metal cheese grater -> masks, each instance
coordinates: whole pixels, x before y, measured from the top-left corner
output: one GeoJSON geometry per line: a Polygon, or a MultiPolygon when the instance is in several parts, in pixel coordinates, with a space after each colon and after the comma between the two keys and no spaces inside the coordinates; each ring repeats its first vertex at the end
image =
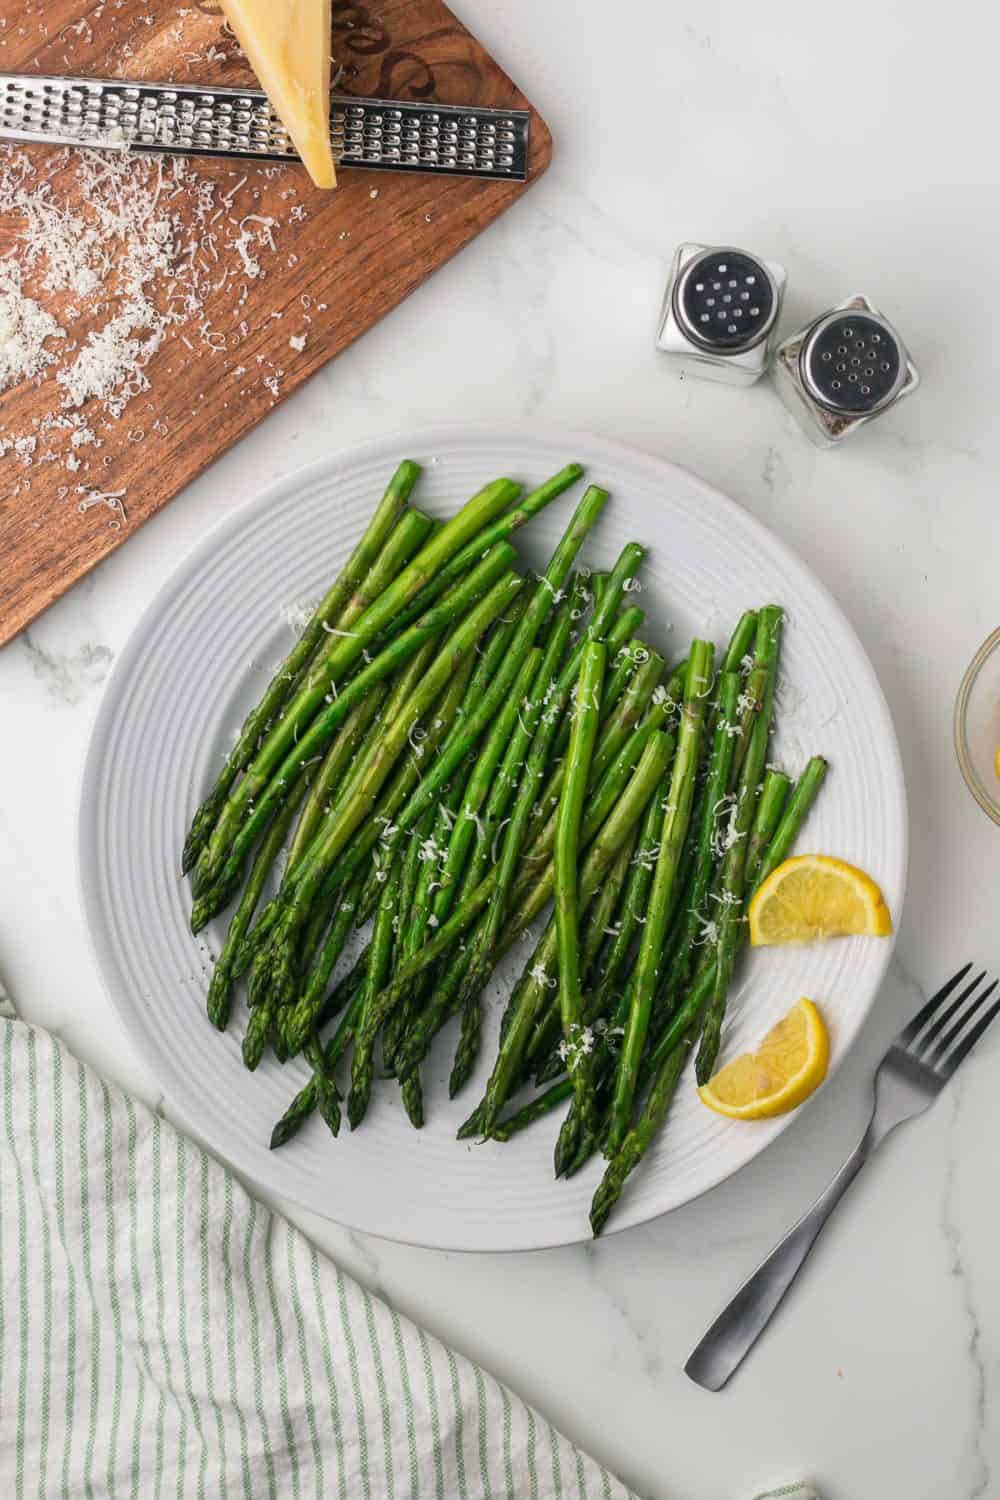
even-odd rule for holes
{"type": "Polygon", "coordinates": [[[870,299],[859,294],[821,316],[783,342],[777,350],[773,367],[775,380],[784,401],[804,425],[808,435],[821,447],[836,444],[916,389],[920,377],[898,333],[870,299]]]}
{"type": "Polygon", "coordinates": [[[684,243],[675,252],[661,311],[657,347],[675,359],[679,370],[693,375],[743,385],[754,384],[766,368],[786,282],[785,268],[737,249],[684,243]]]}
{"type": "MultiPolygon", "coordinates": [[[[125,149],[137,152],[240,158],[278,162],[299,160],[287,132],[262,91],[64,77],[0,74],[0,140],[125,149]]],[[[337,166],[519,181],[527,179],[530,120],[529,111],[482,109],[335,95],[331,97],[331,135],[337,166]]]]}

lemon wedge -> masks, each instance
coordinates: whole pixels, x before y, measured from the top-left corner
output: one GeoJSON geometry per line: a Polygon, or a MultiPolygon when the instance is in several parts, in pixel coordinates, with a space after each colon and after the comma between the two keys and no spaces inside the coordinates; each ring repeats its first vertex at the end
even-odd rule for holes
{"type": "Polygon", "coordinates": [[[748,912],[751,943],[755,946],[811,943],[835,936],[860,935],[880,937],[892,934],[892,920],[879,886],[865,872],[841,860],[826,855],[804,855],[788,859],[778,866],[754,895],[748,912]]]}
{"type": "Polygon", "coordinates": [[[772,1117],[788,1112],[803,1103],[822,1083],[827,1073],[829,1054],[828,1034],[819,1010],[811,1000],[803,998],[768,1033],[756,1052],[743,1054],[725,1066],[698,1090],[702,1102],[715,1112],[730,1118],[747,1120],[772,1117]]]}

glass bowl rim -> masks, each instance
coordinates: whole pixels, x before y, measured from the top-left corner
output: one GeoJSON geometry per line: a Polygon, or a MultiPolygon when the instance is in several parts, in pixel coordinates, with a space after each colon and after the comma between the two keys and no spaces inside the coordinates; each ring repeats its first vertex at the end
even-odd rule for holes
{"type": "Polygon", "coordinates": [[[959,766],[968,789],[984,812],[1000,826],[1000,802],[992,797],[983,784],[972,763],[967,736],[967,717],[969,701],[979,674],[986,662],[1000,646],[1000,627],[997,627],[980,646],[965,672],[956,695],[953,718],[953,732],[954,744],[959,766]]]}

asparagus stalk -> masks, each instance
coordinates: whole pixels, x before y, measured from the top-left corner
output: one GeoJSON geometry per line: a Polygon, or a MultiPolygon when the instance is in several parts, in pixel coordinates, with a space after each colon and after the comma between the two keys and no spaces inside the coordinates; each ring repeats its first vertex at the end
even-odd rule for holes
{"type": "Polygon", "coordinates": [[[690,1032],[665,1060],[657,1073],[652,1089],[636,1123],[627,1133],[613,1153],[592,1201],[590,1219],[593,1234],[595,1238],[601,1234],[611,1211],[620,1196],[625,1181],[648,1149],[663,1123],[672,1097],[690,1052],[693,1037],[690,1032]]]}
{"type": "MultiPolygon", "coordinates": [[[[426,932],[426,918],[429,913],[427,888],[431,880],[431,870],[436,867],[436,860],[423,858],[428,838],[432,838],[433,848],[437,847],[434,825],[435,819],[433,810],[429,808],[410,836],[401,864],[401,889],[396,918],[396,937],[391,967],[396,969],[409,953],[420,947],[426,932]]],[[[396,1046],[401,1038],[405,1024],[407,1005],[401,1005],[389,1020],[383,1034],[383,1056],[387,1069],[391,1070],[396,1046]]],[[[443,827],[446,815],[443,807],[438,816],[438,832],[443,827]]]]}
{"type": "MultiPolygon", "coordinates": [[[[551,920],[534,954],[504,1036],[482,1104],[459,1134],[490,1131],[520,1073],[524,1053],[542,1004],[548,999],[557,950],[555,922],[551,920]]],[[[579,879],[579,898],[582,905],[591,900],[626,838],[642,816],[649,799],[663,775],[674,748],[670,736],[660,732],[649,741],[631,779],[587,853],[579,879]]],[[[587,826],[584,812],[584,841],[587,826]]]]}
{"type": "Polygon", "coordinates": [[[295,948],[297,935],[326,876],[356,830],[369,815],[379,791],[407,743],[409,735],[474,648],[483,633],[515,595],[523,580],[510,572],[503,576],[456,627],[401,713],[385,728],[367,760],[351,797],[334,811],[289,881],[281,901],[283,909],[270,940],[273,961],[270,971],[279,993],[279,1006],[291,998],[295,984],[295,948]]]}
{"type": "MultiPolygon", "coordinates": [[[[293,868],[311,840],[330,800],[334,796],[386,699],[389,691],[388,682],[375,685],[366,697],[360,700],[344,722],[331,743],[321,763],[298,820],[288,855],[288,867],[293,868]]],[[[420,662],[422,652],[412,662],[420,662]]]]}
{"type": "MultiPolygon", "coordinates": [[[[364,967],[359,965],[350,977],[354,987],[354,992],[334,1034],[323,1050],[322,1057],[327,1077],[331,1077],[333,1070],[352,1041],[364,1001],[364,967]]],[[[287,1143],[298,1131],[315,1110],[319,1102],[319,1085],[315,1069],[310,1079],[294,1098],[272,1131],[269,1148],[277,1149],[287,1143]]]]}
{"type": "MultiPolygon", "coordinates": [[[[557,676],[566,651],[573,623],[573,614],[581,594],[580,584],[575,580],[567,598],[559,606],[531,692],[520,713],[489,795],[476,843],[463,886],[463,893],[473,888],[483,877],[491,860],[495,859],[494,847],[509,808],[511,813],[503,846],[505,850],[512,841],[514,863],[520,856],[523,835],[551,749],[552,740],[558,724],[559,709],[549,712],[546,705],[557,692],[557,676]]],[[[440,919],[447,913],[435,911],[440,919]]]]}
{"type": "Polygon", "coordinates": [[[339,901],[330,929],[309,973],[308,980],[299,999],[282,1011],[278,1023],[285,1057],[295,1055],[305,1043],[322,1007],[327,984],[345,948],[354,924],[357,903],[360,896],[360,877],[355,877],[354,881],[346,887],[339,901]]]}
{"type": "MultiPolygon", "coordinates": [[[[808,764],[785,805],[776,829],[768,842],[763,832],[761,840],[766,846],[753,882],[753,891],[757,890],[789,854],[818,794],[828,769],[826,760],[815,756],[808,764]]],[[[647,1080],[660,1069],[664,1061],[685,1037],[711,994],[715,969],[714,958],[710,953],[701,967],[687,996],[656,1043],[643,1068],[643,1078],[647,1080]]],[[[496,1126],[491,1133],[494,1139],[505,1140],[553,1111],[572,1098],[572,1082],[566,1077],[553,1084],[550,1088],[496,1126]]],[[[775,803],[762,797],[758,810],[758,823],[768,811],[773,812],[775,803]]]]}
{"type": "MultiPolygon", "coordinates": [[[[664,665],[663,658],[653,654],[636,672],[620,702],[600,727],[590,771],[591,780],[596,782],[603,776],[629,739],[653,698],[664,665]]],[[[538,848],[549,847],[565,774],[565,761],[554,768],[539,799],[539,813],[529,830],[529,847],[525,858],[529,864],[538,858],[538,848]],[[552,808],[546,820],[545,808],[552,808]]],[[[662,704],[656,706],[660,710],[643,723],[652,732],[650,726],[661,727],[666,723],[666,710],[662,704]]]]}
{"type": "MultiPolygon", "coordinates": [[[[633,859],[623,900],[620,927],[613,939],[604,962],[602,978],[594,996],[594,1014],[599,1016],[605,1013],[626,963],[634,940],[643,922],[660,843],[666,804],[669,796],[669,783],[665,781],[648,806],[636,853],[633,859]]],[[[541,1055],[541,1043],[530,1052],[532,1056],[541,1055]]]]}
{"type": "MultiPolygon", "coordinates": [[[[365,598],[378,597],[400,573],[408,561],[434,531],[434,523],[420,512],[407,510],[403,515],[351,602],[338,618],[336,626],[325,627],[324,641],[291,685],[289,699],[293,704],[322,678],[320,661],[330,649],[330,642],[347,638],[353,633],[348,625],[356,619],[355,608],[365,598]]],[[[192,890],[196,896],[207,889],[216,877],[219,866],[219,850],[225,847],[225,836],[217,825],[201,854],[191,876],[192,890]]],[[[247,792],[245,778],[228,799],[223,814],[229,818],[231,806],[243,798],[247,807],[252,809],[255,795],[247,792]]],[[[299,729],[307,727],[304,720],[295,729],[293,739],[297,745],[299,729]]],[[[348,671],[342,686],[347,687],[356,668],[348,671]]],[[[274,723],[279,724],[290,710],[286,709],[274,723]]],[[[326,698],[337,696],[335,684],[326,698]]],[[[232,827],[238,828],[240,819],[234,817],[232,827]]]]}
{"type": "MultiPolygon", "coordinates": [[[[501,543],[447,597],[387,647],[334,698],[289,751],[277,771],[261,789],[259,798],[222,856],[211,886],[201,889],[192,914],[192,928],[196,933],[227,900],[239,882],[244,860],[257,837],[306,764],[324,751],[331,737],[356,704],[365,698],[373,685],[391,675],[428,640],[440,634],[443,628],[466,614],[475,601],[493,597],[490,587],[503,589],[505,579],[516,578],[509,570],[514,550],[501,543]]],[[[200,858],[198,869],[208,868],[200,858]]],[[[249,772],[239,790],[248,783],[249,772]]]]}
{"type": "MultiPolygon", "coordinates": [[[[622,901],[625,884],[628,877],[634,854],[638,835],[637,830],[635,836],[626,841],[595,901],[582,936],[581,949],[581,976],[585,989],[591,987],[601,950],[609,934],[609,930],[622,901]]],[[[584,1013],[588,1020],[595,1014],[589,1002],[584,1013]]]]}
{"type": "Polygon", "coordinates": [[[782,611],[770,605],[759,613],[754,664],[749,678],[762,707],[750,733],[750,741],[741,770],[731,832],[720,875],[719,910],[715,979],[696,1061],[696,1076],[700,1086],[708,1081],[718,1056],[727,997],[741,934],[742,910],[746,876],[747,848],[766,760],[782,624],[782,611]]]}
{"type": "Polygon", "coordinates": [[[758,624],[758,615],[756,610],[747,610],[741,616],[733,632],[722,666],[724,672],[742,673],[747,663],[747,659],[753,648],[758,624]]]}
{"type": "MultiPolygon", "coordinates": [[[[330,636],[330,644],[311,661],[309,678],[300,688],[280,719],[268,732],[241,782],[231,793],[220,814],[208,844],[198,859],[199,890],[215,880],[228,848],[245,815],[247,806],[259,795],[295,746],[297,739],[332,690],[336,692],[350,670],[370,644],[401,609],[475,535],[508,504],[518,488],[506,479],[493,482],[471,499],[447,524],[437,531],[383,593],[358,617],[347,636],[330,636]]],[[[391,647],[379,654],[384,658],[391,647]]]]}
{"type": "Polygon", "coordinates": [[[713,648],[709,643],[695,640],[690,651],[680,728],[661,840],[645,924],[643,928],[624,1043],[619,1061],[609,1132],[610,1150],[615,1150],[623,1138],[630,1120],[637,1076],[657,982],[673,888],[691,814],[703,737],[706,702],[712,684],[713,648]]]}
{"type": "MultiPolygon", "coordinates": [[[[739,672],[726,669],[719,675],[713,743],[707,778],[702,796],[696,835],[693,866],[674,960],[666,977],[669,992],[675,996],[686,987],[701,931],[707,920],[707,905],[711,880],[717,857],[717,844],[730,808],[728,789],[736,736],[739,731],[737,704],[740,688],[739,672]]],[[[735,798],[730,807],[735,813],[735,798]]]]}
{"type": "MultiPolygon", "coordinates": [[[[588,798],[580,840],[586,848],[627,786],[647,747],[663,732],[661,723],[655,718],[633,731],[597,785],[588,789],[588,798]]],[[[556,824],[551,822],[533,852],[537,857],[531,869],[525,872],[514,888],[511,899],[516,903],[507,925],[515,936],[528,927],[551,897],[555,886],[555,870],[551,855],[554,843],[556,824]]],[[[673,738],[668,735],[669,745],[673,749],[673,738]]]]}
{"type": "Polygon", "coordinates": [[[536,647],[528,652],[514,681],[507,699],[485,739],[466,788],[466,792],[452,829],[441,876],[441,887],[435,898],[434,913],[437,922],[447,915],[465,867],[477,829],[481,822],[480,814],[493,783],[543,659],[543,651],[536,647]]]}
{"type": "MultiPolygon", "coordinates": [[[[360,1048],[371,1048],[375,1038],[365,1031],[365,1019],[385,981],[390,966],[394,936],[394,926],[400,887],[399,871],[392,871],[386,880],[376,916],[370,948],[358,1028],[355,1037],[355,1058],[360,1048]]],[[[357,1129],[366,1114],[370,1096],[373,1071],[369,1066],[364,1075],[368,1087],[359,1087],[352,1068],[352,1087],[348,1099],[348,1117],[352,1130],[357,1129]]]]}
{"type": "Polygon", "coordinates": [[[754,890],[758,882],[758,871],[784,811],[791,787],[790,779],[783,773],[770,767],[766,773],[762,784],[753,826],[748,843],[746,863],[746,881],[748,889],[754,890]]]}
{"type": "MultiPolygon", "coordinates": [[[[379,850],[380,837],[386,828],[391,828],[393,816],[419,778],[421,757],[414,750],[397,769],[361,836],[351,846],[349,857],[339,862],[323,885],[317,899],[321,902],[333,900],[339,888],[361,870],[368,857],[379,850]]],[[[435,707],[424,739],[418,744],[417,749],[429,756],[450,728],[467,689],[473,665],[471,658],[463,664],[435,707]]],[[[243,972],[269,937],[281,911],[280,902],[272,902],[244,942],[237,959],[236,974],[243,972]]],[[[363,895],[357,903],[355,926],[365,917],[363,895]]],[[[314,981],[310,978],[306,981],[304,996],[314,981]]],[[[380,869],[383,862],[379,856],[377,863],[380,869]]],[[[380,881],[375,885],[380,892],[380,881]]]]}
{"type": "Polygon", "coordinates": [[[517,629],[507,657],[479,704],[451,736],[400,815],[399,822],[401,830],[411,827],[422,811],[435,798],[455,767],[475,744],[485,728],[489,725],[509,693],[526,651],[530,649],[541,627],[560,598],[575,557],[609,498],[607,491],[591,486],[584,495],[541,580],[542,586],[532,599],[517,629]]]}
{"type": "MultiPolygon", "coordinates": [[[[442,732],[432,732],[420,745],[414,774],[409,777],[405,795],[393,794],[391,813],[382,825],[385,830],[385,858],[392,860],[394,842],[400,833],[393,819],[417,786],[425,765],[430,764],[437,751],[448,739],[454,725],[465,719],[479,700],[507,654],[513,634],[534,591],[526,587],[516,596],[511,605],[497,621],[479,657],[460,702],[442,732]]],[[[359,921],[364,921],[373,911],[378,899],[376,892],[374,900],[369,900],[367,892],[359,914],[359,921]]],[[[357,850],[366,843],[367,835],[348,851],[347,860],[351,861],[358,857],[357,850]]],[[[339,878],[336,866],[329,879],[339,878]]]]}
{"type": "Polygon", "coordinates": [[[520,499],[515,507],[507,511],[475,537],[441,569],[437,576],[394,620],[391,627],[393,632],[403,628],[430,606],[445,588],[477,562],[488,548],[497,542],[507,540],[518,530],[578,481],[584,472],[580,464],[570,463],[536,489],[520,499]]]}
{"type": "Polygon", "coordinates": [[[183,850],[182,871],[187,874],[206,845],[234,781],[254,756],[262,733],[287,700],[292,683],[324,639],[325,627],[333,625],[384,545],[400,517],[421,469],[408,459],[399,466],[362,537],[343,570],[314,613],[302,635],[242,727],[238,740],[227,756],[214,788],[195,813],[183,850]]]}
{"type": "Polygon", "coordinates": [[[601,689],[606,667],[606,648],[603,642],[591,641],[585,651],[579,680],[555,835],[555,917],[558,958],[559,999],[564,1042],[568,1052],[578,1106],[584,1118],[589,1120],[594,1109],[593,1086],[587,1050],[580,1044],[583,1027],[583,1000],[580,975],[579,891],[578,866],[582,812],[598,728],[601,689]]]}
{"type": "Polygon", "coordinates": [[[306,1057],[313,1069],[313,1085],[315,1093],[316,1105],[322,1118],[334,1136],[339,1134],[341,1119],[340,1096],[332,1072],[327,1069],[324,1051],[317,1037],[313,1033],[306,1047],[306,1057]]]}
{"type": "MultiPolygon", "coordinates": [[[[674,1027],[678,1034],[672,1050],[664,1050],[655,1073],[653,1084],[637,1123],[609,1164],[592,1203],[591,1222],[594,1235],[600,1234],[630,1175],[659,1132],[697,1036],[697,1027],[690,1015],[686,1032],[674,1027]]],[[[761,793],[751,839],[751,849],[756,845],[758,867],[764,861],[771,829],[769,867],[775,868],[789,848],[825,773],[825,762],[817,760],[810,763],[797,791],[798,803],[794,809],[787,802],[788,779],[777,773],[769,773],[761,793]],[[778,821],[785,806],[792,815],[782,823],[778,821]]],[[[748,869],[754,868],[748,853],[748,869]]]]}
{"type": "MultiPolygon", "coordinates": [[[[809,762],[787,803],[777,830],[760,865],[754,889],[758,890],[773,871],[790,853],[795,839],[818,793],[827,772],[827,762],[821,757],[814,757],[809,762]]],[[[713,991],[715,976],[715,959],[712,953],[700,969],[687,995],[649,1055],[647,1076],[657,1069],[665,1056],[685,1034],[689,1024],[698,1017],[713,991]]],[[[746,931],[741,929],[741,939],[745,943],[746,931]]]]}
{"type": "Polygon", "coordinates": [[[298,806],[308,787],[307,781],[303,780],[283,811],[271,826],[255,858],[243,895],[230,923],[225,942],[215,962],[207,996],[207,1013],[212,1024],[222,1032],[226,1029],[229,1017],[236,956],[256,909],[268,877],[278,858],[298,806]]]}
{"type": "MultiPolygon", "coordinates": [[[[498,827],[510,800],[514,799],[502,844],[499,864],[493,873],[493,888],[488,908],[459,963],[453,963],[441,978],[427,1012],[419,1019],[400,1063],[401,1071],[416,1066],[429,1049],[433,1037],[455,1010],[462,1010],[463,1024],[449,1085],[452,1096],[462,1087],[478,1055],[481,1027],[480,993],[497,959],[495,950],[537,790],[547,763],[560,712],[556,674],[567,646],[578,589],[574,588],[560,607],[527,703],[523,707],[488,801],[484,821],[484,834],[474,854],[463,891],[463,900],[485,876],[492,843],[491,829],[498,827]]],[[[440,919],[446,915],[443,909],[435,913],[440,919]]]]}

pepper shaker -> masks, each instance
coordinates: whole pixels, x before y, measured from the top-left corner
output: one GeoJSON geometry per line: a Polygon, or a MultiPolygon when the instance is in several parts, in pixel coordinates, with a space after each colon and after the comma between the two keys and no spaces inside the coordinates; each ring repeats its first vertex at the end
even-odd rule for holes
{"type": "Polygon", "coordinates": [[[787,277],[783,267],[734,248],[714,247],[689,242],[681,244],[675,252],[662,306],[656,346],[674,360],[679,371],[702,378],[747,386],[756,383],[767,367],[787,277]]]}
{"type": "Polygon", "coordinates": [[[919,375],[897,331],[867,296],[858,294],[820,316],[781,343],[774,356],[773,375],[780,396],[814,443],[820,446],[834,446],[914,391],[919,383],[919,375]]]}

